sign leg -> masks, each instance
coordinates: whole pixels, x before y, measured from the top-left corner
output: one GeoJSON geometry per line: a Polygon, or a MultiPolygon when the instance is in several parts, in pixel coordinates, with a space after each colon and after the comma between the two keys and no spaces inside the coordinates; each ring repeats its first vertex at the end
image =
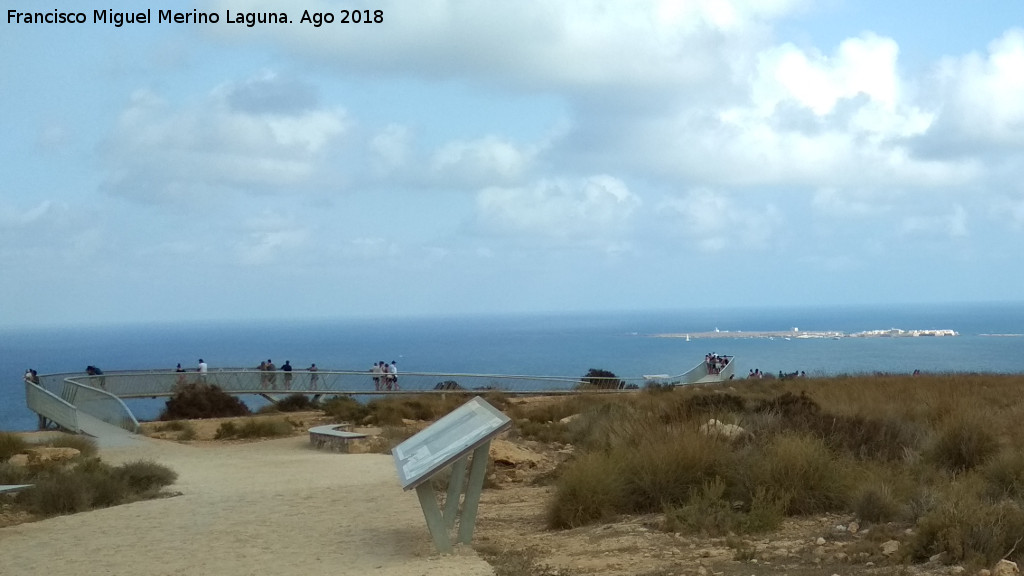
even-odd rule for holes
{"type": "Polygon", "coordinates": [[[436,549],[441,553],[452,553],[452,546],[450,537],[435,496],[429,482],[422,482],[416,489],[417,495],[427,523],[429,531],[433,539],[436,549]]]}
{"type": "Polygon", "coordinates": [[[470,544],[475,525],[479,501],[482,492],[486,471],[486,466],[488,461],[490,441],[489,440],[474,450],[472,460],[471,469],[459,524],[458,542],[470,544]]]}

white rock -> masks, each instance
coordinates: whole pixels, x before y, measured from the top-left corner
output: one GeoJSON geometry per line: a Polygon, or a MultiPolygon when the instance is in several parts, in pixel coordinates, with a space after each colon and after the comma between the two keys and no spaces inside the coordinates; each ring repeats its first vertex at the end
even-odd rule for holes
{"type": "Polygon", "coordinates": [[[815,542],[817,546],[822,546],[826,544],[826,540],[822,537],[818,537],[815,542]]]}
{"type": "Polygon", "coordinates": [[[895,554],[899,550],[900,546],[899,542],[895,540],[889,540],[881,545],[881,551],[883,555],[887,556],[891,556],[895,554]]]}
{"type": "Polygon", "coordinates": [[[1020,570],[1015,562],[1009,561],[1004,559],[999,561],[991,571],[991,576],[1011,576],[1020,574],[1020,570]]]}

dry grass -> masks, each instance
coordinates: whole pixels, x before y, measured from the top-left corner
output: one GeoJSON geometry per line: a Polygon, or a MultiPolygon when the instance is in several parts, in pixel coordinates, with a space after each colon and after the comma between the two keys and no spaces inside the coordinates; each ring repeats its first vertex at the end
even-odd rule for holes
{"type": "Polygon", "coordinates": [[[573,527],[626,515],[664,511],[668,529],[712,534],[739,533],[771,525],[778,505],[790,516],[832,512],[854,515],[865,525],[895,523],[912,529],[912,539],[900,530],[908,559],[921,560],[940,554],[950,560],[988,566],[1002,557],[1024,561],[1024,546],[1016,546],[1024,528],[1024,431],[1018,424],[1024,417],[1024,376],[954,374],[918,376],[866,376],[778,381],[735,381],[728,392],[697,388],[592,400],[585,406],[546,406],[549,424],[573,408],[578,414],[567,431],[578,453],[559,470],[547,523],[554,528],[573,527]],[[752,434],[731,443],[699,434],[696,428],[709,418],[739,423],[752,434]]]}

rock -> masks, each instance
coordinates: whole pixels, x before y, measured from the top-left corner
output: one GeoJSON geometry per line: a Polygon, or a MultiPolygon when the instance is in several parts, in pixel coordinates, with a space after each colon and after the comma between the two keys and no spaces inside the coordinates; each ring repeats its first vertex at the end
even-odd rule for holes
{"type": "Polygon", "coordinates": [[[957,565],[950,568],[949,571],[953,576],[958,576],[964,574],[967,570],[962,566],[957,565]]]}
{"type": "Polygon", "coordinates": [[[559,423],[564,424],[569,424],[571,423],[580,417],[580,414],[573,414],[569,416],[567,416],[559,420],[559,423]]]}
{"type": "Polygon", "coordinates": [[[895,540],[889,540],[881,545],[881,551],[883,555],[888,557],[894,555],[898,551],[900,547],[900,543],[895,540]]]}
{"type": "Polygon", "coordinates": [[[826,540],[822,537],[818,537],[814,543],[818,546],[822,546],[826,544],[826,540]]]}
{"type": "Polygon", "coordinates": [[[27,454],[14,454],[8,461],[12,466],[19,467],[27,467],[29,459],[27,454]]]}
{"type": "Polygon", "coordinates": [[[746,430],[736,425],[723,423],[716,419],[710,419],[707,423],[702,425],[699,429],[700,433],[712,437],[720,437],[729,440],[735,440],[747,434],[746,430]]]}
{"type": "Polygon", "coordinates": [[[1020,570],[1015,562],[1009,561],[1004,559],[999,561],[993,568],[991,571],[991,576],[1011,576],[1020,574],[1020,570]]]}
{"type": "Polygon", "coordinates": [[[834,555],[834,559],[838,562],[847,562],[849,559],[849,555],[843,552],[839,552],[834,555]]]}
{"type": "Polygon", "coordinates": [[[851,534],[856,534],[859,530],[860,527],[858,522],[852,521],[848,526],[847,531],[851,534]]]}
{"type": "Polygon", "coordinates": [[[982,569],[978,571],[976,576],[991,576],[991,571],[987,569],[982,569]]]}
{"type": "Polygon", "coordinates": [[[29,464],[40,464],[49,462],[60,463],[72,460],[80,455],[80,451],[74,448],[60,447],[39,447],[26,450],[29,464]]]}
{"type": "Polygon", "coordinates": [[[535,467],[544,459],[541,455],[508,441],[496,439],[491,441],[490,454],[491,458],[495,465],[517,468],[525,467],[530,469],[535,467]]]}

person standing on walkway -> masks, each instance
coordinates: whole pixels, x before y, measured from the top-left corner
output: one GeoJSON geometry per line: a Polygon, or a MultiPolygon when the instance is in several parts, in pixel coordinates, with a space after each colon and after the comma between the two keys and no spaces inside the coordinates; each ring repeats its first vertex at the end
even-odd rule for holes
{"type": "Polygon", "coordinates": [[[292,381],[292,367],[289,360],[286,360],[284,364],[282,365],[281,370],[285,372],[284,377],[284,387],[287,391],[291,389],[292,381]]]}
{"type": "Polygon", "coordinates": [[[395,361],[393,360],[390,365],[385,365],[387,372],[387,388],[390,390],[397,390],[399,389],[398,385],[397,366],[395,361]]]}
{"type": "Polygon", "coordinates": [[[200,381],[206,383],[206,377],[208,370],[208,366],[206,362],[201,358],[200,358],[198,362],[198,366],[197,371],[199,374],[200,381]]]}
{"type": "Polygon", "coordinates": [[[314,363],[307,369],[310,373],[310,389],[316,391],[319,379],[318,369],[315,363],[314,363]]]}

